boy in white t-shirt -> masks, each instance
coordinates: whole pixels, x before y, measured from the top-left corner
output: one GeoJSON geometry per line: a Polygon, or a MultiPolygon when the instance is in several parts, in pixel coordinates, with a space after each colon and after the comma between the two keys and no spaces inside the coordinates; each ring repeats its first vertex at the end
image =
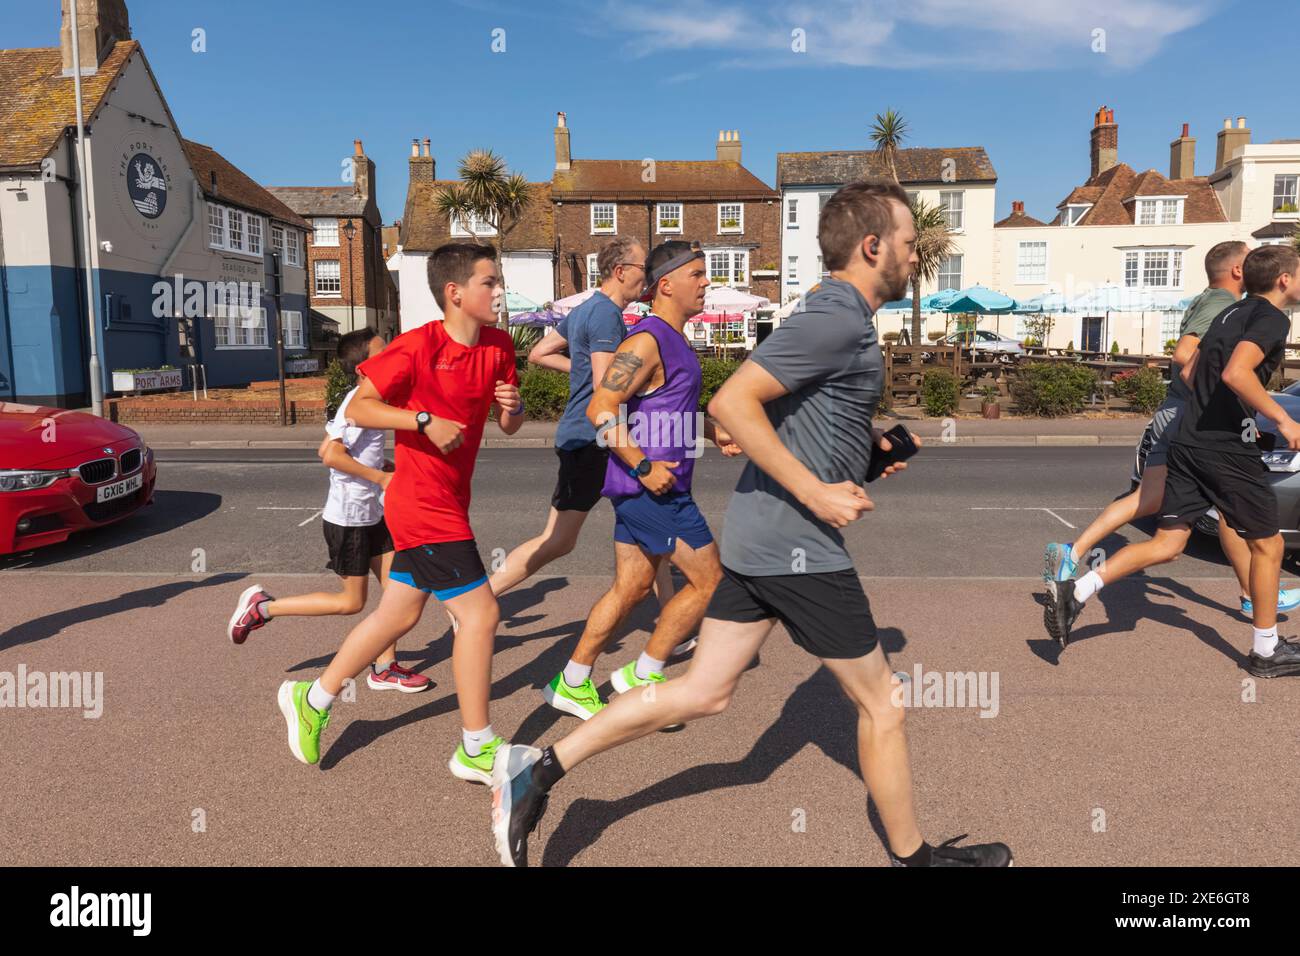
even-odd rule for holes
{"type": "MultiPolygon", "coordinates": [[[[368,595],[368,576],[372,573],[386,587],[395,548],[383,518],[383,494],[393,474],[384,454],[385,431],[358,427],[350,422],[347,409],[358,388],[354,384],[329,423],[318,453],[329,469],[330,487],[322,518],[330,559],[327,566],[342,578],[342,592],[319,592],[276,600],[257,583],[243,592],[228,625],[228,635],[235,644],[242,644],[251,632],[265,626],[272,618],[290,616],[353,615],[364,609],[368,595]]],[[[395,658],[396,642],[382,652],[367,675],[367,684],[373,689],[415,693],[429,688],[430,680],[399,665],[395,658]]],[[[356,382],[358,364],[384,350],[385,340],[367,328],[349,333],[341,338],[336,352],[345,372],[356,382]]]]}

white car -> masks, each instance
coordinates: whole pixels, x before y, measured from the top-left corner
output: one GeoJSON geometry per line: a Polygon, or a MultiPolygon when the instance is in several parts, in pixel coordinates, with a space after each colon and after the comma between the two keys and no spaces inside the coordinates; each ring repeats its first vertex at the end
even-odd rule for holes
{"type": "Polygon", "coordinates": [[[988,330],[977,330],[972,331],[954,332],[940,341],[945,345],[958,346],[983,351],[1004,353],[1010,355],[1020,355],[1025,353],[1022,345],[1014,339],[988,330]]]}

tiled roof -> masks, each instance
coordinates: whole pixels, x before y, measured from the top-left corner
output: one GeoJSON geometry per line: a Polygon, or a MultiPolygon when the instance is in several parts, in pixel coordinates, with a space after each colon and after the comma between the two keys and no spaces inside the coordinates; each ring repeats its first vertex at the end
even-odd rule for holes
{"type": "Polygon", "coordinates": [[[1083,186],[1075,188],[1058,207],[1061,211],[1051,224],[1058,225],[1062,222],[1065,205],[1072,203],[1094,203],[1076,225],[1131,225],[1135,223],[1136,205],[1135,198],[1145,196],[1185,196],[1183,223],[1214,223],[1227,221],[1219,200],[1207,177],[1191,177],[1172,181],[1153,169],[1137,174],[1126,163],[1119,163],[1095,177],[1083,186]]]}
{"type": "Polygon", "coordinates": [[[1260,240],[1271,239],[1291,239],[1300,237],[1300,225],[1293,221],[1275,221],[1251,233],[1252,237],[1260,240]]]}
{"type": "Polygon", "coordinates": [[[321,216],[341,216],[362,217],[366,210],[366,197],[357,195],[353,186],[325,187],[266,187],[267,191],[295,212],[304,217],[321,216]]]}
{"type": "Polygon", "coordinates": [[[1032,227],[1038,227],[1045,226],[1048,224],[1022,212],[1013,211],[1011,215],[999,221],[995,222],[994,227],[999,228],[1032,227]]]}
{"type": "Polygon", "coordinates": [[[238,206],[304,229],[311,229],[307,222],[266,189],[255,182],[209,146],[181,139],[192,170],[200,187],[209,199],[238,206]]]}
{"type": "MultiPolygon", "coordinates": [[[[59,47],[0,50],[0,168],[38,165],[49,153],[64,129],[75,124],[74,79],[62,76],[62,55],[59,47]]],[[[105,94],[139,46],[137,41],[122,41],[117,43],[94,75],[82,78],[83,118],[89,125],[101,105],[105,94]]]]}
{"type": "Polygon", "coordinates": [[[747,199],[766,200],[775,199],[777,194],[742,165],[731,161],[655,161],[651,181],[645,182],[647,167],[642,160],[572,160],[569,171],[556,170],[551,181],[556,200],[569,201],[593,199],[644,199],[676,200],[747,199]]]}
{"type": "MultiPolygon", "coordinates": [[[[777,187],[796,185],[839,185],[866,179],[890,178],[890,171],[883,154],[876,150],[856,151],[800,152],[777,153],[777,187]]],[[[957,182],[996,182],[997,175],[984,147],[959,147],[955,148],[907,148],[897,151],[895,163],[899,180],[903,185],[957,182]],[[944,165],[949,159],[956,165],[944,165]]]]}
{"type": "MultiPolygon", "coordinates": [[[[429,252],[457,237],[451,236],[449,220],[437,211],[437,195],[441,190],[459,182],[453,181],[416,182],[410,183],[402,224],[401,241],[405,252],[429,252]]],[[[532,200],[520,220],[505,237],[503,248],[507,251],[542,250],[551,251],[554,247],[554,228],[552,198],[552,187],[550,183],[531,183],[532,200]]]]}

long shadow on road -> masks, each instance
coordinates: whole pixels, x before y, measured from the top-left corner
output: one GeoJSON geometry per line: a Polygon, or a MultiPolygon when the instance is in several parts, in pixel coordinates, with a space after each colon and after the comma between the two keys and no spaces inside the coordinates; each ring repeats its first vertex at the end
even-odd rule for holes
{"type": "Polygon", "coordinates": [[[247,576],[240,573],[214,575],[206,579],[173,582],[122,594],[110,599],[52,613],[21,624],[0,635],[0,651],[50,638],[71,627],[127,611],[160,607],[175,597],[195,589],[225,585],[247,576]]]}
{"type": "MultiPolygon", "coordinates": [[[[544,866],[565,866],[600,837],[612,825],[640,810],[666,802],[722,789],[763,783],[809,743],[819,748],[826,756],[861,779],[857,755],[857,719],[855,709],[845,696],[833,675],[821,666],[787,698],[778,719],[763,732],[745,756],[734,762],[708,764],[692,767],[626,797],[611,801],[582,798],[575,799],[547,842],[542,860],[544,866]]],[[[880,642],[887,652],[895,652],[906,644],[902,632],[895,628],[880,628],[880,642]]],[[[883,828],[873,807],[868,805],[867,816],[877,835],[883,839],[883,828]]],[[[743,689],[736,694],[743,701],[743,689]]]]}

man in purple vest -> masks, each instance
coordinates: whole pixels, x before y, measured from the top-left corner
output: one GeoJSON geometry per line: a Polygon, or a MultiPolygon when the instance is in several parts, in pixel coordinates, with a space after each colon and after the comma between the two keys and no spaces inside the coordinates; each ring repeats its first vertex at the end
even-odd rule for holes
{"type": "Polygon", "coordinates": [[[690,492],[694,460],[701,454],[703,437],[714,441],[728,457],[740,453],[739,447],[700,412],[701,366],[682,330],[687,320],[701,311],[710,280],[703,253],[684,241],[671,241],[654,248],[647,261],[647,287],[641,301],[652,301],[652,312],[641,320],[618,348],[586,411],[596,430],[598,444],[611,450],[602,493],[611,500],[615,513],[615,582],[593,607],[578,646],[565,668],[541,691],[548,704],[585,721],[605,706],[591,678],[592,667],[616,628],[649,592],[664,557],[682,572],[688,582],[664,606],[644,653],[612,674],[611,682],[617,692],[664,681],[664,666],[673,649],[697,628],[722,573],[717,545],[690,492]]]}

